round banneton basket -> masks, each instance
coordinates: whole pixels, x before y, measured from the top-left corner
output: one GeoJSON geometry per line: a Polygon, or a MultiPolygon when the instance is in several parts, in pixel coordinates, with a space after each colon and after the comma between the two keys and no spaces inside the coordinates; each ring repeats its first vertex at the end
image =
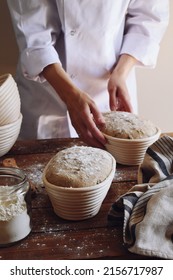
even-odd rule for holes
{"type": "Polygon", "coordinates": [[[104,134],[105,138],[107,139],[106,150],[110,153],[112,154],[118,164],[119,163],[125,165],[139,165],[143,161],[147,148],[151,145],[160,137],[161,131],[158,127],[155,135],[146,138],[136,139],[127,139],[117,138],[104,134]]]}
{"type": "Polygon", "coordinates": [[[20,115],[20,109],[21,105],[19,93],[17,85],[11,74],[5,74],[1,76],[0,77],[0,126],[2,126],[17,121],[20,115]]]}
{"type": "Polygon", "coordinates": [[[21,113],[20,114],[19,118],[15,121],[11,123],[6,125],[0,126],[0,157],[6,154],[12,147],[15,143],[17,139],[20,132],[22,121],[22,119],[23,117],[21,113]]]}
{"type": "Polygon", "coordinates": [[[69,188],[55,185],[48,182],[45,175],[46,173],[46,167],[43,173],[43,182],[53,207],[55,213],[60,217],[64,219],[71,220],[82,220],[94,217],[99,211],[103,201],[104,200],[113,180],[116,168],[116,162],[114,158],[111,154],[109,154],[112,160],[112,169],[108,177],[102,182],[96,185],[87,187],[73,188],[69,188]]]}

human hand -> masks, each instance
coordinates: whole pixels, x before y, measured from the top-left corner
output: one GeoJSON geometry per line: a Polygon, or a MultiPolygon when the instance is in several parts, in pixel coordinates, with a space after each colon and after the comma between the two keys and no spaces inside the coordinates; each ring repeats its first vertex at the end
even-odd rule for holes
{"type": "Polygon", "coordinates": [[[104,148],[104,146],[106,142],[105,138],[101,132],[99,128],[104,125],[104,119],[102,115],[99,111],[94,101],[91,99],[89,95],[84,92],[80,91],[75,92],[77,93],[73,93],[72,98],[69,97],[66,101],[67,108],[71,119],[72,124],[76,130],[76,131],[81,139],[86,143],[91,146],[99,147],[100,148],[104,148]]]}
{"type": "Polygon", "coordinates": [[[99,129],[104,123],[104,119],[102,115],[99,111],[95,103],[88,94],[82,91],[75,86],[67,74],[59,64],[55,63],[44,68],[42,74],[52,86],[63,101],[66,105],[71,119],[72,124],[76,130],[80,138],[89,145],[97,147],[103,148],[106,142],[105,138],[99,129]]]}
{"type": "Polygon", "coordinates": [[[132,112],[133,110],[131,103],[130,98],[126,84],[125,77],[116,71],[113,71],[108,82],[108,88],[109,98],[110,108],[113,112],[115,110],[119,111],[123,111],[132,112]]]}
{"type": "Polygon", "coordinates": [[[110,76],[110,78],[108,82],[108,89],[110,104],[110,109],[113,110],[125,111],[129,112],[133,112],[133,109],[131,103],[130,98],[126,84],[126,80],[128,76],[129,73],[133,67],[133,66],[137,64],[137,60],[132,56],[127,54],[122,54],[119,58],[117,63],[115,67],[110,76]]]}

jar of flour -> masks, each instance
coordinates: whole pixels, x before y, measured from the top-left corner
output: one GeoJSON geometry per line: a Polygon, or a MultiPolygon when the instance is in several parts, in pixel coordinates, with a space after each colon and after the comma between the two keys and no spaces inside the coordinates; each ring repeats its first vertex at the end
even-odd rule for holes
{"type": "Polygon", "coordinates": [[[29,183],[26,178],[25,174],[20,169],[16,168],[11,168],[5,167],[0,169],[0,247],[7,246],[12,244],[26,237],[30,233],[31,229],[31,209],[30,188],[29,183]]]}

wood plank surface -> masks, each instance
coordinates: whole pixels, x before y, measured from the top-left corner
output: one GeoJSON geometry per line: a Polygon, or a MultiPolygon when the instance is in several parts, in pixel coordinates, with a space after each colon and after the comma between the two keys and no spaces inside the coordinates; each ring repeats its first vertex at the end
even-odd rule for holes
{"type": "Polygon", "coordinates": [[[28,237],[12,246],[4,248],[0,248],[0,259],[89,259],[148,259],[145,257],[132,254],[123,246],[122,233],[122,226],[112,227],[108,224],[107,217],[110,208],[113,202],[121,195],[129,190],[136,183],[138,168],[137,166],[129,166],[117,165],[113,182],[98,214],[93,218],[82,221],[68,221],[60,218],[54,212],[42,181],[42,174],[45,166],[52,156],[60,150],[75,145],[83,145],[83,143],[77,139],[70,140],[68,139],[53,139],[49,140],[17,141],[11,151],[6,155],[0,158],[0,166],[4,166],[4,161],[14,160],[17,166],[25,172],[31,184],[36,188],[32,195],[32,231],[28,237]]]}

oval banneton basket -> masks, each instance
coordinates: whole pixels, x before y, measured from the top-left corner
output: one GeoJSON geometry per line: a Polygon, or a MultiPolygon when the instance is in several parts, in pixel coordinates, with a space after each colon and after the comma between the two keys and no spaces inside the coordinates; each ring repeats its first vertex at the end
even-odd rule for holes
{"type": "Polygon", "coordinates": [[[125,165],[137,165],[141,164],[144,158],[147,148],[155,142],[159,138],[161,134],[161,130],[157,127],[157,133],[154,135],[146,138],[136,139],[125,139],[113,137],[105,134],[104,135],[107,140],[106,149],[111,155],[115,158],[116,162],[125,165]]]}
{"type": "Polygon", "coordinates": [[[102,182],[96,185],[87,187],[75,188],[69,188],[65,187],[57,186],[48,182],[45,175],[46,173],[46,167],[43,173],[43,182],[53,207],[55,213],[60,217],[67,220],[82,220],[94,217],[99,211],[103,201],[105,198],[113,180],[116,168],[116,162],[113,156],[109,154],[112,160],[112,169],[108,177],[102,182]]]}

